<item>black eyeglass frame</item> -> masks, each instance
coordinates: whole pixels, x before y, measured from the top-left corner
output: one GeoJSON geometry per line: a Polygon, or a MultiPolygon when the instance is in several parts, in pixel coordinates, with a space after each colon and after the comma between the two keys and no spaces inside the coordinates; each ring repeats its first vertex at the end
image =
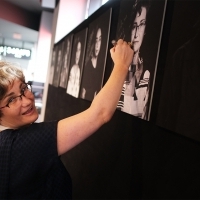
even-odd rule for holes
{"type": "Polygon", "coordinates": [[[132,28],[132,30],[134,30],[136,32],[140,32],[140,30],[141,28],[146,26],[146,21],[143,22],[142,21],[139,25],[135,25],[135,23],[132,28]]]}
{"type": "MultiPolygon", "coordinates": [[[[21,90],[21,94],[13,98],[12,99],[12,100],[18,98],[19,96],[22,101],[22,96],[26,97],[24,93],[25,92],[25,88],[28,89],[31,93],[32,91],[32,86],[28,83],[23,83],[27,86],[23,89],[21,90]]],[[[5,106],[1,107],[0,106],[0,110],[6,107],[10,108],[9,105],[11,102],[8,102],[5,106]]]]}

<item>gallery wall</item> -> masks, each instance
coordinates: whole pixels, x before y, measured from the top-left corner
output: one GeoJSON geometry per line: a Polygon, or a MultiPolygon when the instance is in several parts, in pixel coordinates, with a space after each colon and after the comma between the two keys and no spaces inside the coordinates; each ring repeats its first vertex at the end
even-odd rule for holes
{"type": "MultiPolygon", "coordinates": [[[[167,107],[170,100],[167,86],[173,79],[168,78],[168,73],[171,69],[170,60],[173,53],[172,49],[176,49],[179,45],[177,32],[182,26],[182,42],[189,38],[189,33],[192,29],[186,25],[192,23],[190,19],[198,16],[191,10],[200,6],[196,1],[162,1],[153,1],[149,10],[148,17],[151,16],[143,43],[144,64],[150,60],[154,60],[147,63],[154,63],[151,67],[147,68],[151,73],[149,105],[149,117],[145,119],[117,108],[112,120],[98,130],[95,134],[61,157],[62,161],[72,177],[73,187],[73,195],[74,199],[138,199],[142,198],[153,199],[157,198],[162,199],[167,199],[200,198],[199,186],[200,166],[198,161],[200,157],[199,153],[200,149],[199,140],[199,135],[195,133],[200,127],[200,123],[195,122],[195,126],[188,124],[187,132],[183,134],[180,128],[178,129],[171,126],[165,122],[165,112],[171,108],[167,107]],[[155,24],[150,23],[157,16],[164,17],[154,22],[160,25],[155,29],[151,29],[155,24]],[[186,12],[188,14],[187,19],[183,20],[186,12]],[[175,26],[178,22],[179,26],[175,26]],[[163,8],[156,11],[159,8],[163,8]]],[[[67,92],[67,81],[65,86],[59,86],[57,82],[61,75],[55,74],[55,70],[58,66],[54,63],[52,79],[49,83],[45,117],[45,121],[55,120],[70,116],[80,112],[86,109],[90,106],[92,99],[85,99],[80,96],[80,90],[77,97],[67,92]]],[[[111,0],[104,5],[57,43],[54,48],[58,48],[71,35],[75,36],[85,29],[90,33],[90,25],[106,12],[111,12],[109,35],[107,39],[107,52],[104,51],[106,60],[102,80],[102,86],[106,82],[112,70],[113,64],[108,50],[112,47],[112,40],[117,38],[119,23],[120,10],[123,0],[111,0]]],[[[63,60],[58,69],[61,73],[64,62],[64,55],[63,60]]],[[[180,89],[183,82],[179,81],[177,87],[180,89]]],[[[195,101],[199,99],[199,95],[195,93],[195,101]]],[[[194,67],[199,66],[199,62],[196,61],[194,67]]],[[[184,115],[186,120],[192,116],[184,115]]],[[[84,55],[87,51],[87,41],[84,53],[84,55]]],[[[67,79],[69,78],[70,71],[68,71],[67,79]]],[[[197,48],[195,55],[200,51],[197,48]]],[[[197,81],[194,75],[192,80],[197,81]]],[[[198,112],[198,106],[196,102],[195,104],[198,112]]],[[[68,64],[69,69],[73,64],[68,64]]],[[[175,75],[179,78],[179,72],[175,75]]]]}

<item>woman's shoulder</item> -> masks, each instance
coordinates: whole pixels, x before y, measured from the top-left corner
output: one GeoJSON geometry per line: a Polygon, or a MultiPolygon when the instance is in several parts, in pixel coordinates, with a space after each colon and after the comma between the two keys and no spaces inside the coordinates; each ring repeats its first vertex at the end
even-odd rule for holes
{"type": "Polygon", "coordinates": [[[51,130],[57,128],[57,125],[58,121],[56,120],[54,121],[42,122],[38,123],[36,122],[26,126],[27,127],[23,127],[22,130],[33,131],[47,131],[48,129],[51,130]]]}
{"type": "Polygon", "coordinates": [[[0,140],[1,142],[4,141],[11,139],[13,135],[12,133],[14,133],[12,132],[16,130],[12,129],[8,129],[10,128],[2,130],[0,132],[0,140]]]}
{"type": "Polygon", "coordinates": [[[47,122],[33,123],[32,124],[25,126],[22,127],[18,129],[8,129],[10,128],[1,131],[0,134],[0,140],[3,140],[15,137],[22,134],[27,134],[27,137],[30,134],[35,134],[37,131],[37,133],[46,132],[56,132],[57,128],[58,121],[51,121],[47,122]]]}
{"type": "Polygon", "coordinates": [[[34,123],[21,128],[20,129],[12,130],[10,134],[12,135],[11,138],[14,138],[14,142],[13,144],[16,149],[20,149],[20,148],[25,150],[27,148],[41,148],[49,145],[50,147],[53,143],[53,146],[55,146],[55,142],[57,137],[57,127],[58,121],[51,121],[53,122],[48,122],[34,123]]]}

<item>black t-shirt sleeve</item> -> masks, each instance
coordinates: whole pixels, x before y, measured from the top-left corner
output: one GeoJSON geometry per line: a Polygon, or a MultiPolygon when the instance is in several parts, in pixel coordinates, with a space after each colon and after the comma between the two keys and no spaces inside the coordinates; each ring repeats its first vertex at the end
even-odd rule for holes
{"type": "Polygon", "coordinates": [[[56,159],[58,159],[57,146],[57,121],[54,122],[36,123],[21,129],[14,131],[14,134],[17,134],[16,138],[12,146],[11,161],[10,184],[10,198],[14,194],[20,197],[22,193],[25,194],[33,194],[33,197],[38,196],[42,196],[42,193],[45,189],[47,178],[51,172],[53,166],[56,159]]]}

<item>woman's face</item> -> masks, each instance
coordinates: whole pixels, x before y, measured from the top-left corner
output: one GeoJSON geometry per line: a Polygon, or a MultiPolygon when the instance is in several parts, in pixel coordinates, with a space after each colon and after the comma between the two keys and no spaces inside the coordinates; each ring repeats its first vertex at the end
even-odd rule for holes
{"type": "Polygon", "coordinates": [[[136,16],[135,21],[134,19],[133,25],[131,37],[131,40],[133,44],[133,48],[134,52],[138,52],[140,48],[143,41],[144,33],[145,33],[146,21],[146,8],[144,7],[142,7],[141,14],[137,13],[136,16]]]}
{"type": "Polygon", "coordinates": [[[81,44],[82,43],[78,42],[76,52],[75,63],[78,64],[79,62],[81,51],[81,44]]]}
{"type": "Polygon", "coordinates": [[[101,29],[99,28],[97,31],[95,45],[95,56],[97,57],[99,53],[101,46],[101,38],[102,40],[101,35],[102,37],[101,33],[101,29]]]}
{"type": "MultiPolygon", "coordinates": [[[[17,99],[17,106],[11,105],[13,106],[3,108],[1,109],[2,113],[1,121],[0,121],[2,126],[10,127],[15,129],[20,127],[26,125],[33,123],[38,117],[38,113],[35,104],[34,96],[32,92],[28,91],[25,98],[23,95],[21,100],[19,96],[17,99]]],[[[23,83],[18,79],[16,79],[13,85],[10,85],[8,90],[5,95],[5,96],[0,103],[0,107],[4,106],[8,103],[10,99],[20,95],[20,92],[23,86],[23,83]]]]}

